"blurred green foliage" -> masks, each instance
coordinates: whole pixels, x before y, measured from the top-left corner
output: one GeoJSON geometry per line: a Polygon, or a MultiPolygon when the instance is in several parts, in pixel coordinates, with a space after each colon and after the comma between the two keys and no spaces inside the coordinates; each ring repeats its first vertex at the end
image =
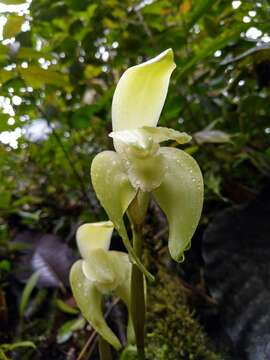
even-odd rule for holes
{"type": "MultiPolygon", "coordinates": [[[[174,50],[177,67],[173,74],[166,103],[159,124],[190,133],[194,141],[184,149],[194,156],[202,168],[205,182],[204,224],[219,209],[228,204],[247,200],[270,180],[270,41],[269,0],[228,1],[224,0],[65,0],[57,1],[37,0],[27,3],[22,0],[1,0],[0,24],[6,19],[0,39],[0,266],[1,283],[0,302],[5,303],[5,290],[9,281],[9,273],[14,270],[14,252],[20,248],[20,243],[9,243],[14,233],[26,227],[45,232],[60,233],[69,242],[79,222],[105,219],[105,215],[97,202],[90,183],[90,164],[94,154],[113,146],[107,135],[111,130],[111,101],[116,83],[125,69],[154,56],[170,47],[174,50]]],[[[57,306],[67,313],[66,302],[62,307],[53,303],[49,306],[48,319],[40,318],[39,330],[34,330],[36,338],[41,334],[50,335],[57,306]]],[[[68,340],[73,330],[83,327],[81,318],[68,319],[58,332],[58,343],[68,340]]],[[[42,303],[47,296],[47,289],[40,289],[35,303],[42,303]]],[[[174,327],[183,318],[181,314],[173,320],[174,327]]],[[[0,358],[7,351],[13,348],[0,349],[0,358]]],[[[154,330],[157,340],[161,335],[158,328],[154,330]]],[[[189,340],[187,334],[183,341],[184,346],[189,340]]],[[[173,336],[167,346],[174,344],[173,336]]],[[[0,312],[3,319],[7,315],[0,312]]],[[[33,350],[29,349],[30,359],[33,350]]]]}
{"type": "MultiPolygon", "coordinates": [[[[197,158],[204,172],[207,200],[237,201],[242,193],[255,191],[269,179],[270,166],[269,91],[270,80],[269,7],[268,0],[255,1],[185,0],[132,1],[128,0],[85,1],[69,0],[62,1],[34,0],[19,13],[10,12],[7,5],[4,15],[8,19],[3,29],[3,39],[0,45],[0,63],[1,101],[0,132],[17,131],[20,136],[14,146],[0,143],[0,192],[1,230],[5,238],[5,224],[13,219],[29,226],[51,230],[51,224],[58,229],[70,225],[70,218],[87,220],[98,217],[100,213],[90,186],[89,167],[93,155],[112,145],[106,136],[110,130],[110,111],[112,95],[116,84],[123,71],[128,67],[157,54],[171,46],[175,53],[177,68],[173,75],[166,104],[159,125],[172,127],[194,134],[210,125],[229,134],[231,141],[219,144],[206,143],[200,144],[193,143],[187,150],[197,158]],[[42,118],[43,128],[39,127],[42,118]]],[[[20,4],[24,1],[8,0],[4,4],[20,4]]]]}

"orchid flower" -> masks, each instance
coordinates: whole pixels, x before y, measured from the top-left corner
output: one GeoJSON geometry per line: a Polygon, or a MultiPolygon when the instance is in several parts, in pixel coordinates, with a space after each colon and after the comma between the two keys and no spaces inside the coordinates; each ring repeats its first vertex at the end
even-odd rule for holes
{"type": "Polygon", "coordinates": [[[181,144],[187,143],[191,138],[190,136],[172,129],[163,127],[156,127],[167,95],[170,77],[175,67],[172,50],[168,49],[156,57],[139,65],[127,69],[119,80],[113,97],[112,108],[112,122],[113,132],[109,135],[113,138],[115,151],[104,151],[97,155],[92,162],[91,171],[92,183],[98,198],[123,240],[132,261],[151,279],[151,276],[143,266],[130,244],[123,218],[130,205],[138,193],[151,194],[166,215],[169,225],[169,250],[173,260],[180,261],[183,257],[184,251],[189,247],[192,236],[197,226],[201,214],[203,199],[203,181],[200,169],[195,160],[184,151],[177,148],[167,147],[161,147],[159,143],[169,140],[173,140],[181,144]]]}
{"type": "MultiPolygon", "coordinates": [[[[127,254],[119,251],[109,251],[111,236],[114,228],[112,222],[108,221],[107,222],[91,223],[80,226],[76,234],[77,243],[82,259],[73,264],[70,274],[70,280],[72,291],[78,306],[84,316],[95,330],[109,343],[116,349],[120,349],[121,345],[117,337],[108,326],[104,318],[102,306],[102,299],[104,294],[112,293],[119,297],[126,305],[129,311],[130,305],[130,290],[131,264],[127,254]]],[[[134,343],[134,332],[130,316],[129,315],[128,330],[128,339],[129,343],[134,343]]]]}

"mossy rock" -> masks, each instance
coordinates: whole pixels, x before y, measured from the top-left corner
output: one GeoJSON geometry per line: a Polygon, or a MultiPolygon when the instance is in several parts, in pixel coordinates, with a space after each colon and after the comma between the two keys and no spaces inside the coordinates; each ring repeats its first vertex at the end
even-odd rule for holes
{"type": "MultiPolygon", "coordinates": [[[[196,319],[193,312],[188,308],[186,296],[179,282],[177,276],[167,273],[167,269],[159,268],[158,276],[156,278],[156,284],[148,286],[147,305],[146,334],[146,356],[147,360],[223,360],[222,356],[214,352],[213,347],[209,339],[196,319]]],[[[122,353],[120,360],[138,360],[137,354],[135,346],[128,346],[122,353]]]]}
{"type": "Polygon", "coordinates": [[[177,277],[167,273],[167,269],[163,271],[161,268],[158,274],[157,280],[155,284],[148,287],[148,299],[146,327],[146,351],[148,360],[220,360],[223,358],[213,351],[210,342],[194,315],[188,307],[186,301],[186,297],[177,277]]]}

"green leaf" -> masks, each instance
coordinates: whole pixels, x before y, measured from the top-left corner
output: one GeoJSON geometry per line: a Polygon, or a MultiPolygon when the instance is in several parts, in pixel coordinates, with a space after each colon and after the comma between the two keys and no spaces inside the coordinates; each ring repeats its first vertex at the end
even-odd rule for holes
{"type": "Polygon", "coordinates": [[[0,349],[1,349],[5,351],[11,351],[17,348],[22,347],[30,347],[35,349],[36,348],[35,344],[31,341],[21,341],[10,344],[2,344],[0,345],[0,349]]]}
{"type": "Polygon", "coordinates": [[[84,318],[80,317],[76,318],[78,319],[71,320],[64,323],[58,331],[57,336],[57,343],[60,344],[64,343],[69,340],[72,335],[74,331],[80,330],[84,328],[85,324],[86,323],[84,318]]]}
{"type": "Polygon", "coordinates": [[[121,354],[120,359],[121,360],[139,360],[136,346],[130,345],[126,347],[121,354]]]}
{"type": "Polygon", "coordinates": [[[0,71],[0,84],[3,84],[14,77],[15,75],[16,74],[12,71],[9,71],[2,69],[0,71]]]}
{"type": "Polygon", "coordinates": [[[212,55],[217,50],[221,49],[226,46],[232,41],[240,36],[241,31],[242,31],[246,28],[246,24],[244,24],[231,29],[225,31],[218,37],[212,40],[206,42],[200,46],[198,51],[189,58],[185,63],[180,66],[180,70],[177,74],[176,77],[178,81],[183,77],[188,74],[190,70],[200,62],[206,58],[212,55]]]}
{"type": "Polygon", "coordinates": [[[18,5],[23,4],[27,1],[23,0],[1,0],[1,4],[2,3],[6,5],[18,5]]]}
{"type": "Polygon", "coordinates": [[[118,350],[121,348],[121,344],[116,336],[108,326],[104,318],[102,310],[102,295],[97,289],[93,283],[86,278],[82,270],[82,262],[84,261],[79,260],[72,266],[70,274],[70,280],[72,291],[78,306],[81,310],[82,314],[100,335],[116,349],[118,350]]]}
{"type": "Polygon", "coordinates": [[[70,306],[60,299],[56,299],[55,302],[56,307],[63,312],[67,314],[74,315],[78,314],[78,309],[76,308],[74,308],[70,306]]]}
{"type": "Polygon", "coordinates": [[[1,61],[6,59],[9,52],[9,48],[6,46],[2,44],[0,44],[0,59],[1,61]]]}
{"type": "Polygon", "coordinates": [[[164,157],[167,168],[165,177],[160,187],[153,191],[154,197],[157,202],[167,217],[169,228],[169,250],[171,255],[174,260],[178,261],[182,260],[184,251],[190,246],[190,242],[199,221],[202,209],[203,199],[203,180],[199,166],[193,158],[185,152],[178,149],[163,147],[160,151],[164,157]]]}
{"type": "Polygon", "coordinates": [[[4,352],[0,349],[0,360],[9,360],[11,359],[7,357],[4,352]]]}
{"type": "Polygon", "coordinates": [[[209,13],[210,9],[217,1],[218,0],[196,0],[196,2],[194,2],[194,6],[192,7],[192,11],[189,13],[188,14],[187,29],[189,29],[201,18],[209,13]]]}
{"type": "Polygon", "coordinates": [[[134,198],[136,194],[136,190],[131,185],[122,163],[120,156],[116,152],[110,151],[105,151],[98,154],[94,159],[91,166],[91,177],[93,186],[97,196],[102,206],[103,206],[112,222],[122,238],[131,258],[136,262],[138,266],[148,278],[149,280],[153,280],[152,276],[145,268],[136,255],[130,243],[124,222],[123,217],[131,202],[134,198]]]}
{"type": "Polygon", "coordinates": [[[38,272],[33,273],[28,280],[25,287],[24,288],[20,302],[19,309],[19,313],[21,317],[24,315],[24,312],[28,304],[31,294],[33,290],[37,284],[40,275],[40,271],[36,271],[38,272]]]}
{"type": "Polygon", "coordinates": [[[48,69],[43,69],[40,67],[36,65],[32,65],[25,69],[23,68],[19,68],[19,72],[24,81],[30,86],[36,89],[41,87],[45,84],[49,84],[54,85],[61,87],[62,87],[68,84],[67,77],[67,76],[56,71],[48,69]]]}
{"type": "Polygon", "coordinates": [[[102,68],[97,66],[89,65],[88,64],[85,68],[84,73],[85,78],[88,79],[92,79],[92,78],[97,76],[102,72],[102,68]]]}
{"type": "Polygon", "coordinates": [[[40,51],[38,51],[29,47],[20,47],[20,48],[17,54],[16,55],[17,59],[22,59],[33,60],[38,59],[42,57],[45,57],[46,59],[51,58],[51,55],[40,51]]]}
{"type": "Polygon", "coordinates": [[[0,209],[6,209],[6,210],[10,208],[11,201],[12,197],[12,193],[9,191],[8,190],[4,191],[1,188],[0,190],[0,209]]]}
{"type": "Polygon", "coordinates": [[[11,265],[10,261],[3,259],[5,260],[1,260],[0,263],[0,271],[2,271],[9,272],[11,269],[11,265]]]}
{"type": "Polygon", "coordinates": [[[11,14],[10,16],[9,14],[6,24],[4,25],[3,32],[3,36],[5,39],[14,37],[20,32],[22,24],[24,23],[25,19],[23,16],[15,15],[11,14]]]}

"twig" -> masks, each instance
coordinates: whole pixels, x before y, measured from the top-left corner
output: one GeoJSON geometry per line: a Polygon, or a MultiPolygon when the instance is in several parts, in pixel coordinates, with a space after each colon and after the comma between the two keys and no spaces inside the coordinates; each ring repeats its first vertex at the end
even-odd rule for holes
{"type": "Polygon", "coordinates": [[[143,28],[145,32],[153,44],[153,36],[151,31],[144,19],[143,15],[141,14],[140,10],[139,10],[135,8],[133,8],[134,11],[139,21],[139,22],[143,28]]]}

